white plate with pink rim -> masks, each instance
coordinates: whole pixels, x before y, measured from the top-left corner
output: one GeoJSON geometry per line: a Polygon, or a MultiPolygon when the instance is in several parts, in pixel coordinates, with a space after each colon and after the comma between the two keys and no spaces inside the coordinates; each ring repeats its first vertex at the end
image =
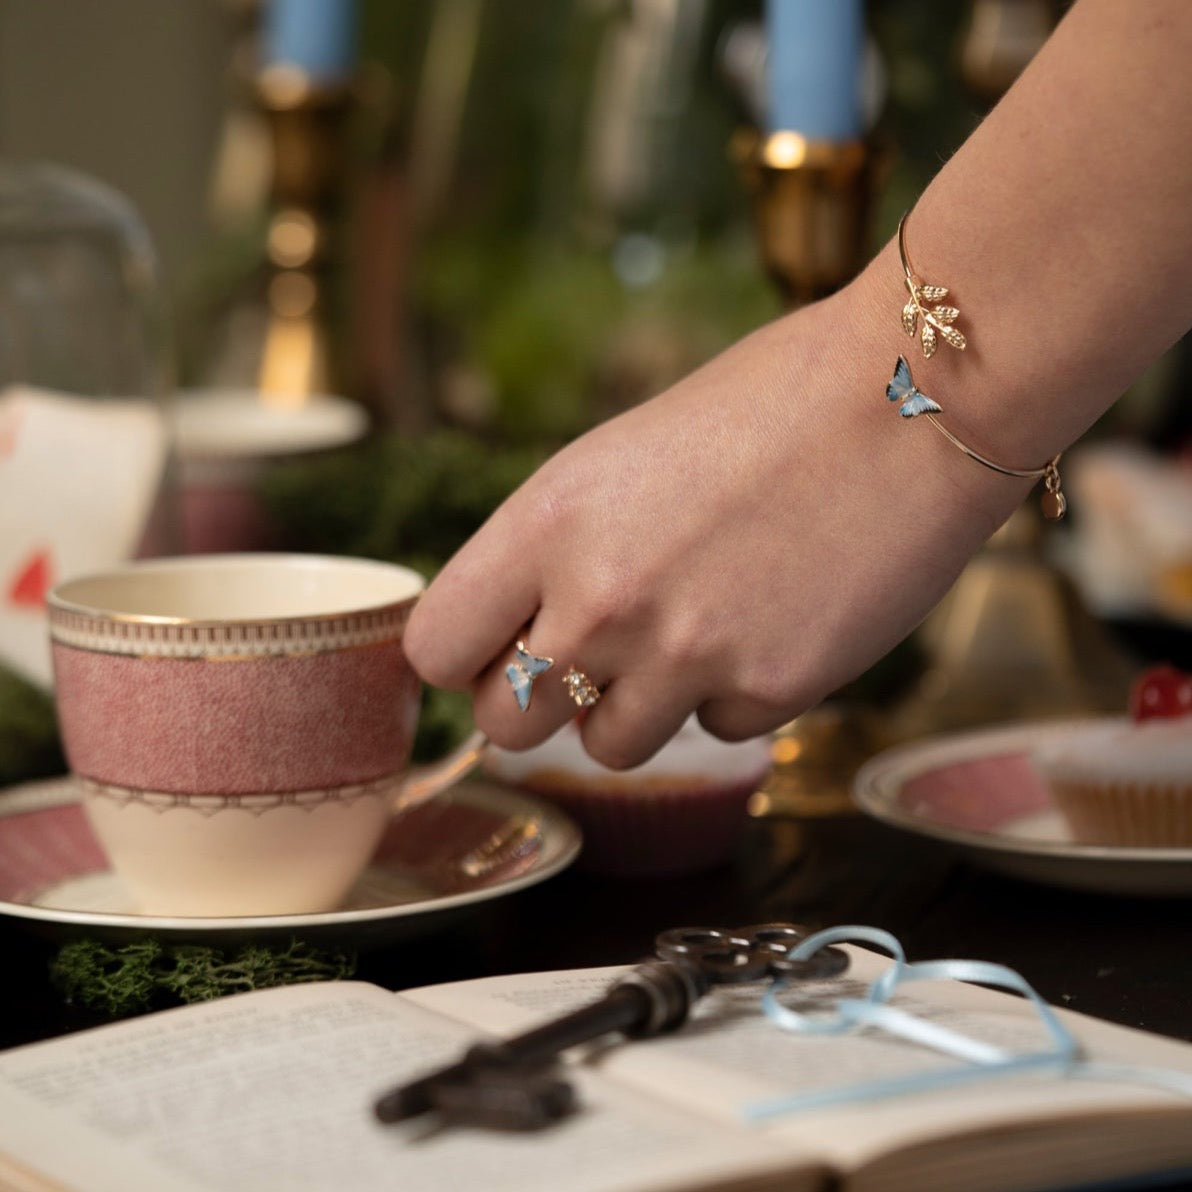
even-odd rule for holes
{"type": "Polygon", "coordinates": [[[1192,896],[1192,849],[1087,845],[1074,842],[1042,776],[1032,766],[1030,753],[1042,744],[1090,721],[1019,723],[935,737],[885,750],[861,767],[854,781],[853,794],[862,811],[893,826],[943,843],[963,853],[972,862],[1015,877],[1072,889],[1138,896],[1192,896]]]}
{"type": "Polygon", "coordinates": [[[391,943],[436,929],[470,908],[540,882],[566,868],[579,853],[581,832],[566,815],[548,804],[492,784],[468,780],[403,814],[389,829],[343,908],[328,912],[286,915],[192,918],[139,915],[128,892],[112,871],[90,828],[73,781],[64,777],[0,790],[0,915],[16,917],[44,930],[91,928],[98,934],[120,936],[149,932],[209,940],[284,935],[349,944],[391,943]]]}

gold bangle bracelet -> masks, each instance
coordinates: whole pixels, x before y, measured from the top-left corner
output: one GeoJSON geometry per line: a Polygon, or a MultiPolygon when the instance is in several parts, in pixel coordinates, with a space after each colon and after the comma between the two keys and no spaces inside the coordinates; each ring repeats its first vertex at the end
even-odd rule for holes
{"type": "Polygon", "coordinates": [[[1067,506],[1066,499],[1061,489],[1061,480],[1058,467],[1062,452],[1041,467],[1022,469],[1006,466],[990,459],[966,444],[944,426],[936,416],[943,411],[938,403],[915,386],[906,359],[900,355],[886,392],[888,400],[900,402],[899,414],[904,418],[911,419],[924,415],[945,438],[970,458],[988,469],[1009,477],[1044,480],[1045,491],[1041,503],[1042,513],[1049,520],[1061,520],[1065,514],[1067,506]]]}
{"type": "Polygon", "coordinates": [[[1003,466],[987,458],[963,442],[940,423],[933,413],[928,412],[927,416],[932,425],[953,444],[973,460],[996,472],[1010,477],[1043,479],[1046,490],[1041,502],[1042,513],[1049,520],[1061,520],[1066,512],[1066,498],[1061,490],[1061,482],[1058,466],[1062,453],[1058,454],[1042,468],[1018,469],[1003,466]]]}
{"type": "MultiPolygon", "coordinates": [[[[1044,480],[1045,491],[1042,501],[1042,513],[1050,520],[1060,520],[1066,512],[1066,499],[1061,489],[1058,454],[1042,467],[1021,469],[1000,464],[970,447],[944,426],[936,415],[942,412],[940,405],[915,387],[906,358],[900,355],[886,392],[889,400],[900,402],[900,416],[910,419],[924,415],[945,438],[967,456],[988,469],[1008,477],[1044,480]]],[[[961,352],[967,348],[967,339],[955,325],[960,313],[957,306],[943,302],[950,292],[946,286],[927,283],[916,274],[910,263],[906,244],[907,210],[900,219],[897,231],[897,244],[909,299],[900,314],[904,332],[913,339],[918,334],[924,358],[929,359],[933,356],[940,340],[961,352]]]]}

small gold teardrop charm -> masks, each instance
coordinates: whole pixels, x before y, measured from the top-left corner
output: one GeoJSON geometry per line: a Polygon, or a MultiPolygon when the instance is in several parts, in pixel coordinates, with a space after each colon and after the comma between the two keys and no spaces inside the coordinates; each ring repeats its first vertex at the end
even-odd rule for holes
{"type": "Polygon", "coordinates": [[[1041,498],[1041,506],[1044,517],[1051,521],[1060,521],[1066,514],[1066,499],[1063,493],[1058,491],[1046,491],[1041,498]]]}

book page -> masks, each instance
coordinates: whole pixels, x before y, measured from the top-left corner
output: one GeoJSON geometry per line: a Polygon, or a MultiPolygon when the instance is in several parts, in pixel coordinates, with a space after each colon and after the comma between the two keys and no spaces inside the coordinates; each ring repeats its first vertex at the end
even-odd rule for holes
{"type": "Polygon", "coordinates": [[[773,1183],[779,1149],[731,1128],[719,1130],[632,1090],[612,1090],[596,1073],[579,1073],[582,1112],[546,1132],[522,1135],[463,1128],[436,1129],[425,1119],[384,1127],[371,1115],[374,1098],[399,1083],[458,1056],[473,1033],[373,986],[347,982],[273,989],[175,1010],[0,1054],[0,1154],[42,1174],[51,1186],[95,1192],[342,1192],[485,1187],[486,1192],[666,1192],[672,1188],[814,1188],[823,1177],[809,1165],[801,1178],[773,1183]]]}
{"type": "MultiPolygon", "coordinates": [[[[963,1062],[876,1031],[817,1037],[785,1032],[763,1015],[757,985],[714,990],[697,1005],[691,1021],[676,1033],[651,1040],[611,1043],[588,1054],[585,1064],[653,1095],[723,1123],[743,1123],[748,1106],[790,1095],[815,1095],[880,1080],[959,1067],[963,1062]]],[[[843,1106],[811,1106],[749,1127],[763,1136],[824,1155],[842,1172],[873,1163],[880,1155],[946,1138],[967,1137],[1033,1121],[1087,1121],[1102,1114],[1126,1122],[1127,1115],[1169,1113],[1183,1119],[1180,1134],[1192,1134],[1192,1101],[1145,1085],[1069,1078],[1051,1071],[1028,1075],[992,1076],[982,1083],[843,1106]]],[[[625,969],[493,978],[411,991],[407,996],[486,1031],[505,1034],[523,1030],[602,993],[625,969]]],[[[1018,1052],[1043,1050],[1052,1045],[1032,1007],[1023,998],[954,982],[915,983],[896,993],[893,1005],[1003,1048],[1018,1052]]],[[[1165,1067],[1192,1073],[1192,1046],[1065,1012],[1058,1012],[1092,1058],[1101,1062],[1165,1067]]],[[[849,948],[850,970],[837,979],[790,990],[783,1003],[809,1014],[827,1014],[838,999],[861,997],[890,961],[865,949],[849,948]]],[[[1108,1151],[1123,1145],[1111,1130],[1100,1139],[1108,1151]]]]}

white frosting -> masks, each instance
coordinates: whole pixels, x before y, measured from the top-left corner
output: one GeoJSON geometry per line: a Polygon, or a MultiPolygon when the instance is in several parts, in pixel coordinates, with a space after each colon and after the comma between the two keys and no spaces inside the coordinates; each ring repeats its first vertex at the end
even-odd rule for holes
{"type": "Polygon", "coordinates": [[[577,724],[571,721],[543,744],[522,752],[507,751],[491,745],[485,749],[484,768],[503,781],[515,784],[531,779],[535,774],[562,773],[586,783],[594,779],[622,788],[640,781],[675,776],[705,784],[753,778],[763,773],[771,761],[769,737],[759,737],[736,743],[723,742],[704,730],[693,715],[657,754],[643,765],[623,771],[613,771],[594,760],[584,750],[577,724]]]}
{"type": "Polygon", "coordinates": [[[1033,757],[1040,771],[1050,778],[1100,782],[1192,782],[1192,715],[1176,718],[1156,718],[1138,722],[1125,718],[1107,718],[1102,722],[1082,728],[1039,749],[1033,757]]]}

